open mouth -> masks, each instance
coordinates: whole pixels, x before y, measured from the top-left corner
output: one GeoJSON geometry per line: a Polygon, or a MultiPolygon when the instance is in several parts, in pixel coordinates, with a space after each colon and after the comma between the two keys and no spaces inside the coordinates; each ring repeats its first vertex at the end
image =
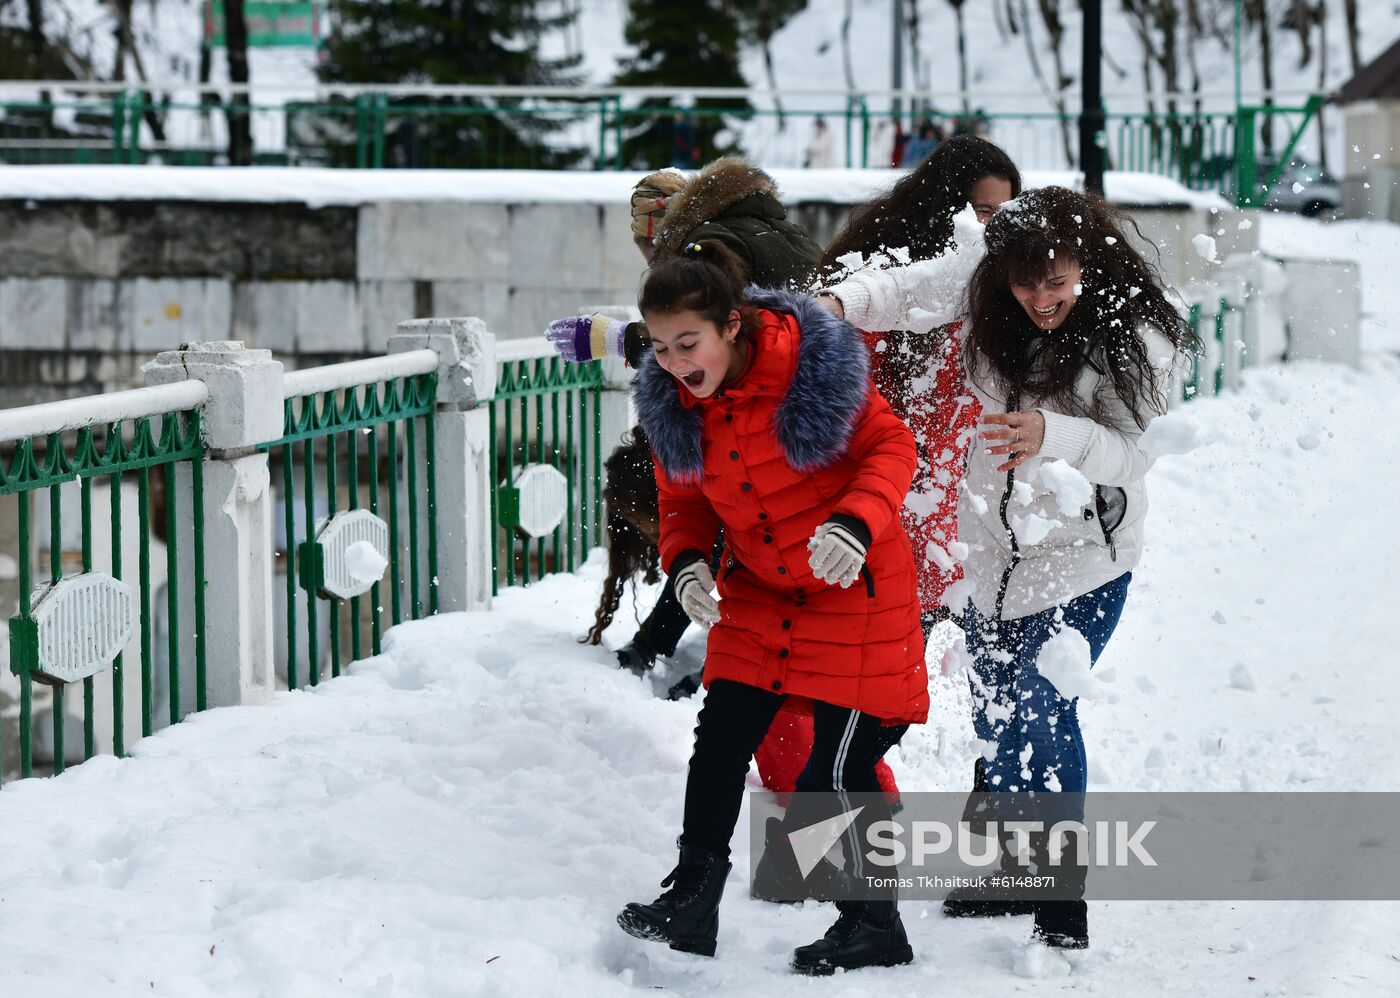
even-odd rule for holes
{"type": "Polygon", "coordinates": [[[1032,306],[1033,312],[1039,317],[1048,318],[1056,314],[1063,303],[1059,302],[1048,308],[1044,309],[1032,306]]]}
{"type": "Polygon", "coordinates": [[[704,370],[697,370],[682,377],[682,381],[689,387],[693,389],[700,387],[703,383],[704,379],[704,370]]]}

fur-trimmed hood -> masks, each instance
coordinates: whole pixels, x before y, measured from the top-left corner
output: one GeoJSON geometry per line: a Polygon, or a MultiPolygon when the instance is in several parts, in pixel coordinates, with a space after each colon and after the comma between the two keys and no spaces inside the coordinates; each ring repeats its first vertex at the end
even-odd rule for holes
{"type": "Polygon", "coordinates": [[[779,201],[777,184],[768,174],[736,155],[715,160],[693,177],[680,192],[670,197],[654,242],[657,255],[662,258],[679,253],[685,238],[703,223],[715,220],[739,201],[754,195],[763,195],[772,205],[764,204],[765,213],[781,221],[786,214],[779,201]]]}
{"type": "MultiPolygon", "coordinates": [[[[774,439],[793,468],[808,473],[829,465],[845,454],[853,428],[865,408],[869,382],[869,357],[860,333],[851,325],[829,314],[811,296],[750,286],[744,298],[759,309],[795,316],[799,329],[795,369],[773,418],[774,439]]],[[[673,482],[700,482],[704,471],[701,400],[682,396],[682,385],[649,352],[641,363],[632,393],[640,421],[662,468],[673,482]]],[[[780,348],[770,327],[759,326],[756,365],[787,359],[770,356],[780,348]]],[[[755,372],[751,368],[744,378],[751,381],[755,372]]]]}

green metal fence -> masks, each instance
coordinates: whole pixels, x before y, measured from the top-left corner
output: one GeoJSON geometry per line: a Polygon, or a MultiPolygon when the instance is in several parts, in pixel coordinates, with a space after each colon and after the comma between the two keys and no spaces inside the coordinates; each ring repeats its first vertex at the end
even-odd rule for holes
{"type": "Polygon", "coordinates": [[[498,366],[497,388],[489,412],[490,463],[492,468],[491,517],[496,539],[493,549],[493,594],[503,585],[526,584],[554,571],[574,571],[592,544],[601,544],[603,439],[602,434],[603,375],[601,363],[567,364],[541,341],[549,355],[502,360],[498,366]],[[533,465],[547,465],[560,472],[566,484],[563,517],[549,534],[531,537],[521,529],[521,494],[515,483],[523,469],[533,465]]]}
{"type": "Polygon", "coordinates": [[[1192,303],[1188,309],[1187,322],[1200,345],[1199,349],[1188,356],[1188,365],[1180,384],[1180,397],[1183,402],[1207,395],[1220,395],[1225,388],[1230,375],[1244,359],[1242,351],[1230,357],[1231,348],[1243,351],[1243,347],[1234,348],[1233,344],[1243,342],[1243,337],[1237,336],[1227,339],[1227,327],[1233,323],[1238,331],[1247,317],[1245,309],[1220,298],[1215,304],[1214,314],[1206,318],[1201,303],[1192,303]]]}
{"type": "MultiPolygon", "coordinates": [[[[648,90],[519,93],[520,88],[407,88],[327,90],[315,100],[255,100],[186,85],[178,92],[69,84],[52,100],[0,98],[0,160],[12,163],[89,163],[211,165],[225,162],[228,119],[235,115],[249,118],[257,164],[305,164],[360,168],[561,168],[627,169],[700,165],[722,152],[739,151],[769,167],[816,165],[812,151],[817,118],[827,122],[833,167],[893,166],[895,133],[913,134],[926,122],[943,135],[976,131],[1003,145],[1023,169],[1070,169],[1075,165],[1078,115],[1024,110],[1006,94],[992,99],[988,108],[944,108],[927,99],[910,100],[898,116],[882,109],[889,99],[862,94],[800,95],[783,101],[738,90],[686,107],[648,90]]],[[[1241,205],[1262,203],[1325,100],[1315,94],[1296,107],[1271,102],[1206,111],[1199,100],[1191,109],[1144,110],[1145,97],[1117,100],[1106,107],[1106,146],[1111,168],[1165,174],[1197,190],[1228,189],[1241,205]]]]}
{"type": "Polygon", "coordinates": [[[155,727],[182,719],[181,598],[193,600],[194,642],[194,710],[205,709],[204,585],[202,495],[203,452],[198,411],[179,411],[24,437],[9,442],[0,456],[0,496],[15,504],[18,613],[9,619],[9,669],[18,681],[17,727],[0,726],[0,776],[28,777],[36,772],[35,739],[36,684],[42,683],[50,696],[52,773],[62,772],[69,752],[65,724],[69,685],[38,674],[38,628],[33,614],[36,577],[54,584],[69,573],[101,571],[118,580],[131,577],[133,567],[128,560],[133,514],[130,492],[134,489],[136,566],[136,633],[132,639],[139,661],[130,664],[125,651],[118,654],[103,685],[110,683],[110,712],[100,718],[94,676],[81,679],[83,759],[105,750],[97,731],[110,729],[110,751],[125,754],[128,731],[126,695],[129,665],[138,665],[140,734],[149,735],[155,727]],[[157,649],[157,613],[153,558],[164,550],[166,647],[157,649]],[[65,551],[64,513],[76,499],[81,538],[77,551],[65,551]],[[176,481],[179,474],[189,474],[195,509],[180,509],[176,481]],[[35,556],[37,518],[46,517],[48,552],[35,556]],[[192,575],[181,570],[181,548],[192,549],[192,575]],[[166,718],[156,716],[157,698],[168,699],[166,718]],[[166,655],[161,676],[156,671],[158,656],[166,655]]]}
{"type": "MultiPolygon", "coordinates": [[[[274,481],[280,482],[282,528],[286,543],[279,553],[284,573],[286,679],[289,689],[321,682],[323,658],[331,677],[338,676],[346,663],[380,652],[384,628],[438,612],[437,515],[433,461],[436,361],[429,352],[417,365],[430,370],[373,382],[299,393],[297,374],[287,375],[283,437],[259,446],[269,454],[274,481]],[[340,511],[362,508],[386,519],[389,527],[388,580],[370,588],[367,604],[360,596],[341,601],[322,589],[321,558],[316,542],[317,529],[340,511]],[[321,620],[324,612],[328,645],[322,655],[321,620]]],[[[361,361],[309,371],[323,382],[353,378],[382,361],[361,361]]]]}

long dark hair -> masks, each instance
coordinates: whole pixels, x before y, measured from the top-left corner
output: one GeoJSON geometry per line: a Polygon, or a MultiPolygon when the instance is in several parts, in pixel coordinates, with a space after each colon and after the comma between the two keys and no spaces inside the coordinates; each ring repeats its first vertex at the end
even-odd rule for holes
{"type": "Polygon", "coordinates": [[[1053,186],[1030,191],[1003,206],[986,227],[986,254],[975,270],[968,289],[969,328],[964,344],[969,370],[976,376],[991,375],[1003,390],[1103,421],[1100,398],[1083,405],[1074,398],[1074,383],[1087,364],[1111,379],[1113,390],[1131,412],[1139,427],[1146,427],[1163,389],[1139,331],[1145,323],[1155,327],[1178,349],[1195,347],[1195,340],[1167,295],[1157,271],[1125,237],[1129,226],[1146,243],[1134,220],[1099,197],[1053,186]],[[1045,279],[1057,263],[1076,261],[1082,270],[1078,300],[1058,330],[1042,334],[1010,291],[1013,283],[1034,284],[1045,279]]]}
{"type": "Polygon", "coordinates": [[[686,244],[680,255],[655,264],[645,274],[638,300],[638,308],[641,313],[693,311],[721,328],[727,323],[731,312],[737,310],[741,316],[740,336],[747,336],[752,326],[752,310],[742,299],[747,280],[744,264],[734,252],[717,240],[705,240],[686,244]]]}
{"type": "Polygon", "coordinates": [[[839,268],[838,258],[855,251],[867,256],[884,248],[907,248],[914,261],[938,256],[950,245],[953,234],[953,217],[969,203],[972,185],[988,175],[1009,181],[1014,197],[1021,193],[1021,175],[1011,158],[999,147],[982,137],[964,134],[946,140],[886,194],[854,212],[823,253],[818,272],[826,277],[839,268]]]}
{"type": "Polygon", "coordinates": [[[637,425],[605,461],[606,479],[603,494],[607,509],[606,522],[608,572],[593,626],[582,641],[592,645],[600,644],[603,631],[612,623],[620,606],[626,583],[640,573],[646,583],[654,584],[660,581],[659,551],[655,545],[637,526],[638,522],[659,522],[659,503],[650,445],[641,427],[637,425]]]}

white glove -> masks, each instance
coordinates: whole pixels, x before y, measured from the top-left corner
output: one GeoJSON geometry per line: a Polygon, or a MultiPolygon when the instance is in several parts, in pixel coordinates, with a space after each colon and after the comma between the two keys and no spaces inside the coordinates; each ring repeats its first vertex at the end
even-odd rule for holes
{"type": "Polygon", "coordinates": [[[808,563],[816,579],[845,588],[851,586],[859,576],[866,556],[866,547],[851,530],[842,524],[828,521],[817,528],[808,544],[811,555],[808,563]]]}
{"type": "Polygon", "coordinates": [[[672,581],[675,593],[683,609],[692,621],[703,627],[708,627],[720,621],[719,602],[710,594],[716,585],[710,568],[703,559],[697,559],[675,574],[672,581]]]}

